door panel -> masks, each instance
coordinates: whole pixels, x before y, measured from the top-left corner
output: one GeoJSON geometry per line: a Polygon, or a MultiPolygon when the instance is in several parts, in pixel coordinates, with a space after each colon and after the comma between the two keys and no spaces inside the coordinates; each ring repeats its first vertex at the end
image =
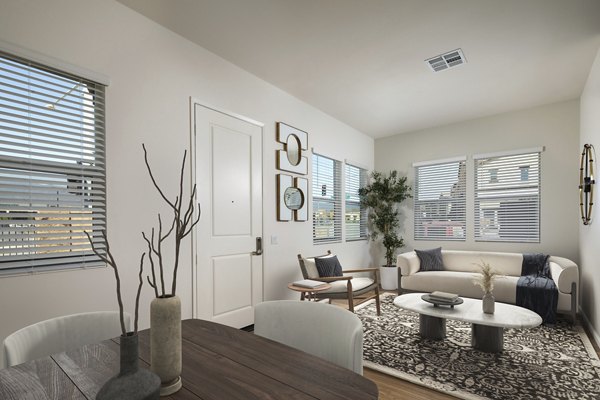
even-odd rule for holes
{"type": "Polygon", "coordinates": [[[251,214],[252,187],[251,174],[252,165],[251,142],[251,136],[244,132],[236,132],[221,126],[212,126],[212,153],[220,156],[213,157],[212,176],[213,210],[213,236],[251,235],[251,228],[252,218],[248,218],[251,214]]]}
{"type": "Polygon", "coordinates": [[[195,262],[194,271],[194,317],[215,321],[239,328],[253,323],[253,306],[262,300],[263,286],[262,255],[251,255],[256,246],[256,237],[262,237],[262,128],[260,124],[195,104],[194,108],[194,142],[195,178],[198,189],[198,196],[202,209],[202,215],[194,241],[195,262]]]}
{"type": "Polygon", "coordinates": [[[251,255],[245,254],[241,255],[218,257],[213,258],[214,299],[213,312],[215,316],[248,307],[252,307],[252,293],[251,288],[247,283],[252,281],[252,264],[251,255]],[[229,295],[231,292],[235,292],[235,296],[229,295]]]}

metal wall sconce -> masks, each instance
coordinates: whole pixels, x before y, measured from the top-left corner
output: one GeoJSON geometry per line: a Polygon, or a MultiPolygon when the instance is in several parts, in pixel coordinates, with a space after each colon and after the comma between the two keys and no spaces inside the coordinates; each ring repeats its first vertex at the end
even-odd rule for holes
{"type": "Polygon", "coordinates": [[[581,218],[584,225],[589,225],[591,221],[593,202],[594,183],[595,185],[594,175],[593,160],[595,153],[593,145],[589,144],[585,144],[581,153],[580,168],[580,182],[579,187],[580,209],[581,218]]]}

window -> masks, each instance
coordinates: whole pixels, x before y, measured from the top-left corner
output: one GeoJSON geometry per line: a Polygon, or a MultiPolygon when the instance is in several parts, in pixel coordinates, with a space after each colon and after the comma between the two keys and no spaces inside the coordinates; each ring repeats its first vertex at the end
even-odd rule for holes
{"type": "Polygon", "coordinates": [[[361,206],[358,192],[360,188],[366,186],[367,176],[367,170],[348,164],[346,164],[345,169],[345,225],[346,241],[366,239],[367,235],[367,218],[366,209],[361,206]]]}
{"type": "Polygon", "coordinates": [[[46,269],[70,268],[103,264],[92,252],[84,232],[88,232],[94,239],[99,240],[106,221],[105,193],[104,86],[99,84],[0,52],[0,271],[22,272],[46,269]]]}
{"type": "Polygon", "coordinates": [[[341,203],[341,162],[317,154],[313,154],[312,161],[312,187],[313,209],[313,242],[316,244],[341,242],[342,226],[341,203]]]}
{"type": "Polygon", "coordinates": [[[540,184],[540,151],[530,151],[525,153],[475,156],[475,241],[498,241],[539,242],[540,184]],[[484,177],[489,176],[489,170],[497,170],[497,181],[491,181],[484,177]]]}
{"type": "Polygon", "coordinates": [[[414,232],[415,240],[444,240],[465,241],[466,221],[466,167],[465,158],[450,160],[415,164],[414,207],[414,232]]]}

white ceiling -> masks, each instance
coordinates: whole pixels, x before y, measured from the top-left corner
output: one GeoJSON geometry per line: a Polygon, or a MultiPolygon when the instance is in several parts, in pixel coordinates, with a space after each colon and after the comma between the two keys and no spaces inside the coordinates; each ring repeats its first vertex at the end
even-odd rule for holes
{"type": "Polygon", "coordinates": [[[579,97],[600,43],[600,0],[118,0],[149,18],[370,136],[376,138],[579,97]],[[423,62],[426,58],[461,47],[469,63],[434,74],[423,62]]]}

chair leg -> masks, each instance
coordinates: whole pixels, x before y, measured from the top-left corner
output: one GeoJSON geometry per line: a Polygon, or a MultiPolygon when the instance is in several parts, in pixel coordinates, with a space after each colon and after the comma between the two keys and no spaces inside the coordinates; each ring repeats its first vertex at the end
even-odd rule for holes
{"type": "Polygon", "coordinates": [[[376,299],[376,303],[377,315],[379,316],[381,315],[380,298],[380,293],[378,285],[375,289],[376,299]]]}
{"type": "Polygon", "coordinates": [[[352,284],[350,280],[348,280],[347,286],[348,300],[349,310],[354,313],[353,295],[352,284]]]}

